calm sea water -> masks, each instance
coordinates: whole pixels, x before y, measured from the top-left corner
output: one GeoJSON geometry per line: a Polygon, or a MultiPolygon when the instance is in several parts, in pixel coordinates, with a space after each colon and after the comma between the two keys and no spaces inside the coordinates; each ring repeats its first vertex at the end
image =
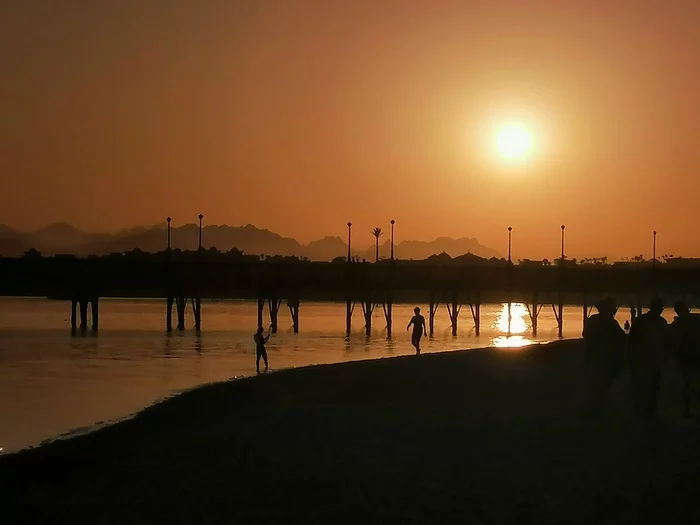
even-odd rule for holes
{"type": "MultiPolygon", "coordinates": [[[[44,440],[84,430],[103,423],[128,416],[150,404],[183,390],[206,383],[255,373],[255,355],[252,336],[257,324],[256,303],[243,301],[205,302],[202,307],[202,331],[199,336],[190,329],[180,333],[165,334],[165,306],[162,300],[101,299],[100,304],[100,332],[71,337],[69,327],[70,303],[41,299],[0,298],[0,445],[6,453],[38,444],[44,440]]],[[[372,336],[366,338],[359,304],[353,316],[353,331],[350,337],[345,336],[345,305],[340,303],[303,303],[300,310],[300,334],[292,333],[290,315],[284,308],[280,310],[279,332],[270,338],[268,352],[271,369],[414,354],[405,326],[412,315],[413,305],[394,305],[394,336],[388,339],[381,305],[375,311],[372,336]]],[[[482,329],[479,338],[475,335],[469,307],[465,305],[460,314],[458,335],[453,338],[446,309],[442,305],[436,317],[436,334],[422,342],[423,353],[490,346],[517,347],[532,343],[530,318],[524,305],[512,304],[511,309],[511,334],[509,338],[507,305],[489,305],[482,307],[482,329]]],[[[556,323],[551,307],[540,311],[538,343],[557,339],[556,323]]],[[[582,308],[566,307],[563,337],[581,337],[582,308]]],[[[628,311],[620,311],[620,322],[628,318],[628,311]]],[[[193,318],[188,310],[187,326],[192,326],[193,318]]]]}

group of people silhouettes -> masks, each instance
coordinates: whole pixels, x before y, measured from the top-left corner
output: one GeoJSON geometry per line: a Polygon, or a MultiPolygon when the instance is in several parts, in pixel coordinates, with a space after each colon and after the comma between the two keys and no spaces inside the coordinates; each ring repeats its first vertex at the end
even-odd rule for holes
{"type": "Polygon", "coordinates": [[[691,313],[685,301],[677,301],[674,306],[677,318],[670,324],[662,317],[664,306],[659,298],[651,299],[649,311],[641,315],[633,316],[631,324],[625,322],[626,333],[615,318],[618,307],[614,299],[607,297],[596,305],[598,312],[586,320],[583,332],[585,347],[585,367],[589,390],[589,409],[593,415],[599,412],[614,382],[626,365],[630,370],[634,415],[645,420],[655,415],[660,390],[662,368],[669,357],[675,359],[683,380],[683,400],[684,414],[689,418],[694,394],[700,398],[700,314],[691,313]]]}

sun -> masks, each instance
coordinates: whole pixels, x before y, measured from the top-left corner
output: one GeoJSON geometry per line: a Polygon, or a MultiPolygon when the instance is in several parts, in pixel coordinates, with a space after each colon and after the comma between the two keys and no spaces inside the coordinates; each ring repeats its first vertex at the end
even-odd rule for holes
{"type": "Polygon", "coordinates": [[[499,155],[508,160],[514,160],[526,157],[530,152],[532,148],[532,136],[529,130],[523,124],[509,124],[501,127],[496,134],[496,149],[499,155]]]}

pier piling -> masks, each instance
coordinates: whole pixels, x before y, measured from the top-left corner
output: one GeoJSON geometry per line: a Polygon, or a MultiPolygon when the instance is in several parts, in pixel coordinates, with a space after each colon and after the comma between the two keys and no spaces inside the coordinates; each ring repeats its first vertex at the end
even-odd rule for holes
{"type": "Polygon", "coordinates": [[[455,336],[457,335],[457,330],[458,316],[462,306],[458,302],[457,295],[455,294],[452,301],[451,308],[449,303],[447,303],[448,314],[450,318],[451,322],[452,330],[452,335],[455,336]]]}
{"type": "Polygon", "coordinates": [[[268,299],[268,307],[270,316],[271,324],[271,333],[277,333],[278,327],[278,312],[282,301],[276,298],[268,299]]]}
{"type": "Polygon", "coordinates": [[[434,335],[434,325],[435,317],[439,304],[439,303],[434,302],[434,295],[431,291],[429,306],[429,335],[432,336],[434,335]]]}
{"type": "Polygon", "coordinates": [[[477,297],[476,303],[470,303],[470,307],[475,327],[475,335],[478,336],[480,335],[480,301],[477,297]]]}
{"type": "Polygon", "coordinates": [[[367,336],[371,336],[371,330],[372,316],[376,305],[369,298],[364,301],[361,301],[361,305],[363,310],[363,314],[365,322],[365,332],[367,336]]]}
{"type": "Polygon", "coordinates": [[[351,331],[352,319],[353,310],[354,312],[355,303],[349,299],[346,302],[346,335],[350,335],[351,331]]]}
{"type": "Polygon", "coordinates": [[[72,299],[71,306],[71,329],[75,332],[77,328],[77,301],[76,299],[72,299]]]}
{"type": "Polygon", "coordinates": [[[531,307],[528,304],[528,312],[531,320],[532,328],[532,333],[533,337],[537,337],[538,333],[538,317],[542,307],[539,303],[538,296],[537,292],[533,292],[532,303],[531,307]]]}
{"type": "Polygon", "coordinates": [[[176,300],[177,320],[177,329],[182,332],[185,328],[186,299],[186,298],[180,295],[176,300]]]}
{"type": "Polygon", "coordinates": [[[82,299],[79,301],[80,319],[80,330],[86,330],[87,328],[88,305],[86,299],[82,299]]]}
{"type": "Polygon", "coordinates": [[[382,304],[387,328],[387,335],[390,337],[392,334],[392,300],[389,296],[386,302],[382,304]]]}
{"type": "Polygon", "coordinates": [[[172,311],[173,307],[174,299],[170,294],[166,299],[166,332],[171,333],[173,328],[172,323],[172,311]]]}
{"type": "Polygon", "coordinates": [[[298,299],[292,299],[288,300],[287,304],[289,308],[292,319],[293,327],[293,332],[298,334],[299,330],[299,309],[300,303],[298,299]]]}
{"type": "Polygon", "coordinates": [[[556,307],[553,303],[552,306],[553,310],[558,327],[558,337],[561,338],[563,337],[563,311],[564,307],[563,302],[563,296],[560,292],[556,307]]]}
{"type": "Polygon", "coordinates": [[[99,297],[93,297],[91,302],[92,312],[92,331],[98,331],[99,325],[99,297]]]}
{"type": "Polygon", "coordinates": [[[265,302],[265,299],[262,297],[258,297],[257,310],[257,318],[258,328],[262,328],[263,326],[263,314],[265,302]]]}
{"type": "Polygon", "coordinates": [[[195,331],[201,331],[201,298],[198,293],[198,295],[194,301],[195,310],[194,314],[195,318],[195,331]]]}

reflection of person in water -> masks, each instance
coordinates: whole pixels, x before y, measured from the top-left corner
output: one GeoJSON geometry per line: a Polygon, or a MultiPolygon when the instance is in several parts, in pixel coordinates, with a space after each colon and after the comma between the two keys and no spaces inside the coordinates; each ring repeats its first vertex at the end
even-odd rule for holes
{"type": "Polygon", "coordinates": [[[263,336],[263,331],[264,331],[262,327],[258,327],[256,334],[254,336],[254,340],[256,344],[256,367],[257,373],[261,373],[259,367],[261,357],[263,358],[265,365],[265,371],[269,370],[268,369],[268,360],[265,345],[271,336],[269,334],[267,337],[263,336]]]}
{"type": "Polygon", "coordinates": [[[614,299],[607,297],[598,303],[596,307],[599,313],[593,315],[585,321],[583,336],[585,344],[586,373],[589,387],[589,408],[594,416],[601,409],[608,396],[611,386],[622,370],[626,340],[626,335],[615,318],[617,310],[617,305],[614,299]]]}
{"type": "Polygon", "coordinates": [[[416,349],[416,354],[420,354],[420,340],[423,334],[427,336],[426,326],[424,317],[420,313],[420,308],[416,307],[414,310],[414,315],[411,320],[408,324],[406,330],[408,331],[412,324],[413,325],[412,340],[412,344],[416,349]]]}

